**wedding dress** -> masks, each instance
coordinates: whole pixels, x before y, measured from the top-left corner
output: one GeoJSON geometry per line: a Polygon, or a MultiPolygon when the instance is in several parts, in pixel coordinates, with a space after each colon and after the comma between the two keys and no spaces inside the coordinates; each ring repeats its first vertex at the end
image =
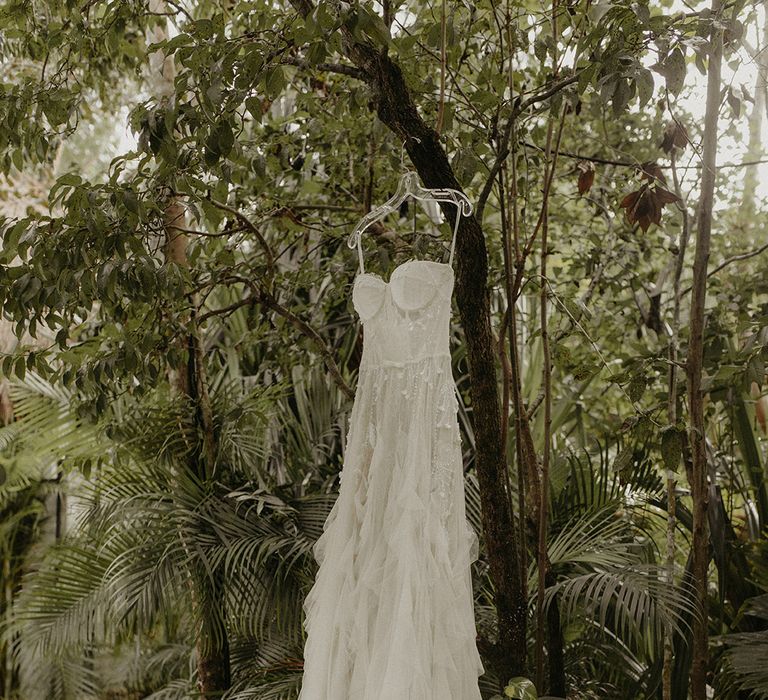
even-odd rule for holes
{"type": "Polygon", "coordinates": [[[412,259],[396,267],[388,281],[364,270],[362,252],[358,238],[359,270],[352,289],[352,303],[364,327],[363,350],[349,427],[339,495],[312,550],[320,568],[304,603],[306,637],[303,679],[299,700],[479,700],[478,676],[485,671],[477,650],[470,565],[478,556],[478,538],[466,518],[457,402],[449,352],[449,328],[454,277],[452,263],[458,216],[448,263],[412,259]]]}

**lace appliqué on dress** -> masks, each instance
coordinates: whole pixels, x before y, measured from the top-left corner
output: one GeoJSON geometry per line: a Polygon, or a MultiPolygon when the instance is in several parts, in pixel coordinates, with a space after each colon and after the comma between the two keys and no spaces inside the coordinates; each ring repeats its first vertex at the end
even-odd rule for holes
{"type": "Polygon", "coordinates": [[[431,491],[435,493],[441,504],[441,520],[444,524],[451,515],[454,498],[455,479],[458,473],[463,471],[461,465],[461,444],[457,417],[458,405],[454,389],[451,382],[441,382],[437,398],[436,415],[434,424],[432,462],[431,466],[432,484],[431,491]]]}

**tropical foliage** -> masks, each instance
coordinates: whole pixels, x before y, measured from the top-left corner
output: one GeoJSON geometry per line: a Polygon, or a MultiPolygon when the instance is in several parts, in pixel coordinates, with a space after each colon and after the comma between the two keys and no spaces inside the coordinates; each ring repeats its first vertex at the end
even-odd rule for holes
{"type": "MultiPolygon", "coordinates": [[[[768,292],[762,152],[766,104],[768,13],[764,3],[590,1],[438,3],[168,0],[15,2],[0,1],[0,351],[0,555],[0,685],[3,699],[170,698],[295,699],[302,679],[303,601],[316,573],[313,548],[336,496],[363,337],[348,296],[358,261],[345,240],[361,216],[391,195],[403,170],[413,168],[427,187],[461,187],[475,211],[460,222],[451,352],[459,394],[468,518],[482,540],[472,572],[484,697],[704,700],[697,670],[704,663],[706,693],[725,700],[768,698],[767,431],[768,292]],[[705,148],[719,146],[714,215],[708,231],[705,148]],[[687,390],[700,379],[704,430],[699,429],[687,390]],[[704,321],[700,372],[694,370],[697,321],[704,321]],[[707,80],[717,103],[705,114],[702,107],[707,80]],[[693,263],[710,237],[704,272],[693,263]],[[690,300],[706,291],[702,317],[690,300]],[[705,659],[689,638],[704,634],[705,659]]],[[[454,215],[407,204],[363,237],[367,266],[383,273],[407,257],[444,254],[454,215]]]]}

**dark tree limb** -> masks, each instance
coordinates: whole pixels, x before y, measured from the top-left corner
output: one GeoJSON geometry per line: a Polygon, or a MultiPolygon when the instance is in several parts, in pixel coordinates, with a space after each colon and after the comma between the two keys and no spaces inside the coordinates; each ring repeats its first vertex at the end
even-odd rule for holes
{"type": "Polygon", "coordinates": [[[355,78],[360,80],[364,80],[366,76],[358,69],[352,66],[334,63],[322,63],[314,64],[296,57],[287,57],[282,60],[283,63],[296,66],[304,69],[335,73],[355,78]]]}
{"type": "MultiPolygon", "coordinates": [[[[488,256],[481,224],[474,215],[460,219],[456,247],[457,270],[455,291],[461,322],[466,336],[474,430],[476,437],[476,465],[481,496],[483,525],[498,618],[499,675],[504,678],[525,673],[527,600],[521,594],[517,535],[511,510],[510,488],[505,454],[502,448],[502,435],[495,352],[490,317],[490,299],[488,285],[488,256]]],[[[462,189],[454,174],[437,133],[421,119],[399,65],[385,52],[356,40],[342,27],[342,42],[346,55],[367,76],[379,118],[402,141],[414,166],[426,187],[462,189]]],[[[313,6],[309,0],[290,0],[294,8],[304,16],[312,12],[313,6]]],[[[453,205],[441,204],[446,219],[453,227],[457,213],[453,205]]]]}
{"type": "Polygon", "coordinates": [[[266,240],[254,222],[248,217],[240,211],[214,199],[209,197],[208,200],[213,206],[234,216],[241,224],[246,229],[253,233],[264,252],[270,274],[274,274],[274,260],[275,256],[266,240]]]}

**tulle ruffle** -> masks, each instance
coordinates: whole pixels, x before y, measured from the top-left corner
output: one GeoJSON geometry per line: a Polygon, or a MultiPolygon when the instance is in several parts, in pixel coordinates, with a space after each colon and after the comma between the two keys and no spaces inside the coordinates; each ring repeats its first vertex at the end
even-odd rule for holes
{"type": "Polygon", "coordinates": [[[304,676],[300,700],[480,700],[477,677],[485,671],[477,651],[470,565],[477,557],[478,538],[466,519],[461,453],[449,358],[430,357],[398,367],[362,367],[348,433],[348,442],[339,496],[313,549],[319,567],[315,582],[304,601],[306,638],[304,676]]]}

